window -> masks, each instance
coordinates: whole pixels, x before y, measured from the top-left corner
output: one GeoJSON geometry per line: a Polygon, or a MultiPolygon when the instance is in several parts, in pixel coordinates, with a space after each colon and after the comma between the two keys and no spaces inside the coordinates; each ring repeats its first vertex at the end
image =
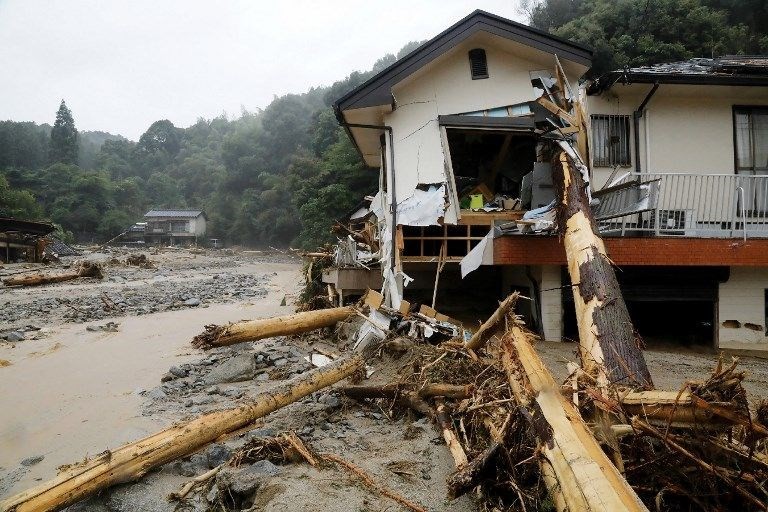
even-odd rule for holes
{"type": "Polygon", "coordinates": [[[629,116],[623,115],[593,115],[591,116],[593,165],[601,167],[626,166],[631,165],[629,131],[629,116]]]}
{"type": "Polygon", "coordinates": [[[171,232],[176,233],[183,233],[188,232],[189,228],[188,227],[189,224],[188,221],[171,221],[171,232]]]}
{"type": "Polygon", "coordinates": [[[736,172],[747,174],[764,174],[768,169],[768,107],[757,108],[743,107],[735,107],[734,114],[736,172]]]}
{"type": "Polygon", "coordinates": [[[476,49],[473,49],[468,52],[470,64],[471,75],[473,80],[480,79],[485,79],[489,77],[485,50],[480,48],[476,49]]]}

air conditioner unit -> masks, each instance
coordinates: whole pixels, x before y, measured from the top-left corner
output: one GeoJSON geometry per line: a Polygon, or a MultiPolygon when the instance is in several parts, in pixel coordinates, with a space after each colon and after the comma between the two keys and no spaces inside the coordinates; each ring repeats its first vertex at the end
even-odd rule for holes
{"type": "Polygon", "coordinates": [[[659,210],[657,218],[658,220],[658,232],[660,235],[687,236],[691,237],[696,236],[696,219],[695,210],[688,209],[682,210],[659,210]]]}

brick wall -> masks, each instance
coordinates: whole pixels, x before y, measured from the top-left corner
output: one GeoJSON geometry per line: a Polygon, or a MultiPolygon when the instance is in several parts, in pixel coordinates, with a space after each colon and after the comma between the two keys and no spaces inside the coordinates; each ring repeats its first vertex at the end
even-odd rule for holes
{"type": "MultiPolygon", "coordinates": [[[[743,266],[747,267],[768,266],[768,239],[758,239],[745,241],[730,239],[677,238],[606,238],[605,242],[609,257],[618,265],[713,266],[743,266]]],[[[556,236],[505,236],[493,240],[494,265],[514,264],[531,265],[565,265],[565,256],[562,240],[556,236]]]]}

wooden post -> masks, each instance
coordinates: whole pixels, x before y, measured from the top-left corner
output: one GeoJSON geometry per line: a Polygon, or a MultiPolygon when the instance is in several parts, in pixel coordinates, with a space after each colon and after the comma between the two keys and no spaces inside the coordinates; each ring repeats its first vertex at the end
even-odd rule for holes
{"type": "Polygon", "coordinates": [[[258,394],[252,402],[233,409],[212,412],[194,420],[176,425],[138,441],[123,446],[113,451],[107,451],[93,459],[64,470],[54,479],[0,502],[0,512],[22,512],[59,510],[101,490],[117,484],[136,480],[153,468],[192,453],[223,435],[243,428],[251,424],[257,419],[345,378],[364,368],[364,361],[360,355],[342,359],[300,375],[269,391],[258,394]]]}
{"type": "Polygon", "coordinates": [[[584,180],[569,156],[563,151],[558,151],[553,159],[553,180],[557,191],[558,203],[558,224],[563,235],[569,274],[571,279],[578,326],[581,358],[584,370],[597,379],[598,387],[604,389],[612,383],[635,388],[652,389],[653,385],[642,351],[639,340],[635,332],[613,268],[597,229],[586,192],[584,180]]]}

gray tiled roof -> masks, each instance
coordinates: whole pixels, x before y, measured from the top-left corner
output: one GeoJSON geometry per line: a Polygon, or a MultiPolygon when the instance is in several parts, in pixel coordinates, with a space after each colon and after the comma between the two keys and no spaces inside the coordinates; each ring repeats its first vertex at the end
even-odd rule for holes
{"type": "Polygon", "coordinates": [[[151,210],[146,213],[143,217],[167,217],[190,218],[195,218],[200,215],[204,213],[202,210],[171,209],[170,209],[168,210],[151,210]]]}

